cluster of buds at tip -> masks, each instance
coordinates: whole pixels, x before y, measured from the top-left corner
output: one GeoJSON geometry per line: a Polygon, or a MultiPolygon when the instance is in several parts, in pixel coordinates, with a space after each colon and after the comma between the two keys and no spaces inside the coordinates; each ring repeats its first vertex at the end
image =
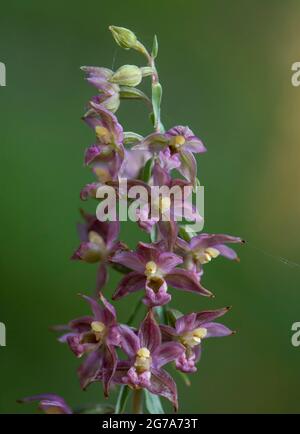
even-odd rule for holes
{"type": "Polygon", "coordinates": [[[136,46],[138,41],[136,36],[132,31],[128,29],[123,27],[119,27],[111,25],[109,28],[117,44],[121,47],[125,49],[134,49],[136,46]]]}
{"type": "MultiPolygon", "coordinates": [[[[132,250],[120,240],[120,221],[100,221],[95,215],[81,211],[83,222],[78,225],[80,241],[72,256],[73,260],[98,265],[94,296],[82,296],[89,305],[92,313],[72,320],[66,326],[57,326],[56,330],[63,332],[58,341],[68,345],[73,354],[82,360],[78,373],[81,387],[85,389],[92,383],[102,383],[104,394],[107,398],[112,387],[123,385],[134,392],[142,389],[154,395],[168,399],[176,411],[178,407],[177,383],[163,367],[171,363],[174,368],[187,374],[196,372],[204,341],[209,338],[226,336],[234,334],[227,326],[214,321],[228,312],[229,308],[182,313],[170,306],[172,298],[170,287],[200,297],[213,297],[212,292],[203,286],[204,270],[220,256],[237,262],[237,253],[227,244],[236,244],[244,242],[241,238],[223,234],[194,233],[181,230],[175,216],[184,208],[190,219],[201,222],[202,216],[194,212],[193,207],[175,198],[161,194],[153,208],[158,212],[154,218],[150,212],[152,205],[147,197],[135,214],[138,227],[150,234],[149,243],[141,242],[132,250]],[[112,299],[116,301],[137,292],[144,305],[144,317],[140,324],[132,326],[137,316],[131,317],[130,323],[124,324],[118,321],[116,309],[108,300],[108,289],[110,270],[117,270],[124,274],[114,290],[112,299]],[[169,220],[163,219],[169,213],[169,220]]],[[[97,191],[108,186],[112,187],[120,197],[125,196],[119,180],[125,177],[131,186],[142,186],[148,191],[151,187],[194,188],[198,181],[195,155],[204,153],[206,148],[200,138],[187,126],[177,125],[165,131],[160,116],[160,109],[162,93],[155,62],[158,50],[156,37],[150,54],[131,30],[122,27],[110,26],[110,30],[117,44],[124,49],[134,49],[143,55],[147,62],[145,66],[124,65],[113,71],[105,67],[91,66],[82,67],[88,82],[96,88],[98,93],[89,100],[83,119],[93,132],[95,140],[85,150],[84,163],[91,171],[93,178],[81,191],[80,196],[84,201],[90,198],[98,200],[97,191]],[[139,99],[145,100],[151,109],[151,117],[155,130],[144,137],[137,133],[125,132],[116,115],[122,98],[139,99]],[[137,88],[143,77],[151,77],[151,97],[137,88]]],[[[47,413],[72,413],[71,408],[58,395],[44,394],[26,398],[22,402],[39,401],[39,407],[47,413]]]]}

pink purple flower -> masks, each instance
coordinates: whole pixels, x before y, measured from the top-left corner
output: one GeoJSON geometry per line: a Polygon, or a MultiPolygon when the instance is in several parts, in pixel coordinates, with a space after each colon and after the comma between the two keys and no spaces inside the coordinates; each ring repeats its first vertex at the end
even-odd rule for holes
{"type": "Polygon", "coordinates": [[[153,175],[151,189],[146,185],[150,193],[145,203],[141,203],[140,207],[137,211],[138,223],[140,227],[148,232],[150,232],[154,225],[157,224],[160,236],[165,240],[170,250],[172,250],[178,234],[178,230],[177,221],[181,222],[184,219],[194,222],[202,222],[203,218],[199,213],[195,206],[193,206],[191,199],[192,187],[189,182],[182,179],[173,179],[167,171],[162,168],[160,164],[156,162],[153,168],[153,175]],[[152,199],[155,193],[155,188],[157,188],[157,200],[152,199]]]}
{"type": "Polygon", "coordinates": [[[64,399],[57,395],[48,393],[49,394],[43,394],[35,395],[31,396],[18,400],[19,403],[28,403],[38,401],[38,408],[47,414],[71,414],[73,413],[70,407],[66,403],[64,399]]]}
{"type": "Polygon", "coordinates": [[[209,296],[213,295],[208,290],[203,287],[193,272],[177,267],[183,260],[175,254],[166,250],[165,243],[163,241],[153,244],[139,243],[136,251],[122,251],[118,252],[112,257],[111,261],[133,270],[122,279],[112,299],[118,299],[139,290],[145,290],[144,303],[149,306],[157,306],[166,304],[171,300],[171,296],[167,291],[169,285],[181,290],[195,293],[200,295],[209,296]]]}
{"type": "Polygon", "coordinates": [[[93,167],[97,175],[101,180],[101,169],[103,173],[102,177],[105,182],[107,177],[114,177],[121,168],[124,158],[123,133],[123,128],[119,123],[115,115],[101,105],[91,101],[89,104],[90,108],[84,116],[83,119],[94,131],[96,136],[97,142],[88,148],[85,153],[85,164],[93,167]]]}
{"type": "Polygon", "coordinates": [[[147,150],[158,156],[161,161],[162,166],[171,169],[175,168],[188,180],[194,184],[195,181],[197,166],[193,153],[202,153],[206,151],[206,149],[201,140],[186,126],[176,126],[164,133],[152,133],[145,138],[138,144],[134,146],[134,149],[147,150]]]}
{"type": "Polygon", "coordinates": [[[154,318],[152,310],[150,310],[141,325],[137,333],[129,327],[124,325],[120,326],[121,340],[121,346],[123,350],[128,356],[128,360],[118,362],[117,368],[113,378],[114,383],[126,384],[135,389],[144,388],[148,390],[153,394],[162,396],[171,401],[176,410],[178,408],[177,389],[176,384],[172,378],[162,367],[166,364],[175,360],[184,352],[184,346],[177,342],[166,342],[162,343],[161,332],[159,327],[154,318]]]}
{"type": "Polygon", "coordinates": [[[192,373],[197,371],[196,364],[201,356],[201,344],[203,339],[214,337],[221,337],[230,335],[234,333],[227,327],[219,323],[213,322],[216,318],[223,316],[230,308],[224,308],[219,310],[209,311],[205,311],[197,313],[192,313],[181,316],[176,320],[174,328],[167,325],[162,325],[160,326],[164,340],[180,342],[184,346],[185,350],[176,360],[176,368],[184,372],[192,373]]]}
{"type": "Polygon", "coordinates": [[[120,333],[116,318],[116,313],[114,308],[100,293],[100,299],[104,307],[101,307],[97,301],[87,296],[82,296],[90,305],[93,315],[83,317],[70,321],[66,327],[67,333],[60,337],[59,341],[63,343],[67,343],[74,354],[79,358],[84,355],[88,356],[78,370],[81,386],[84,390],[91,382],[93,382],[101,370],[104,390],[105,395],[108,395],[111,379],[115,372],[117,361],[117,357],[115,347],[120,345],[120,333]]]}
{"type": "Polygon", "coordinates": [[[102,289],[106,283],[108,278],[107,265],[109,262],[109,258],[123,245],[117,240],[119,233],[119,221],[111,222],[109,221],[101,222],[93,215],[83,212],[82,213],[85,222],[78,225],[78,230],[81,242],[79,246],[73,254],[71,259],[80,260],[89,263],[99,263],[96,281],[96,290],[98,291],[102,289]]]}
{"type": "Polygon", "coordinates": [[[241,243],[245,242],[241,238],[223,234],[211,234],[203,233],[192,238],[190,242],[185,241],[180,238],[177,239],[176,248],[177,253],[183,257],[185,269],[186,268],[202,275],[203,271],[203,265],[208,263],[219,256],[225,257],[231,260],[239,261],[239,258],[234,250],[226,245],[229,243],[241,243]]]}

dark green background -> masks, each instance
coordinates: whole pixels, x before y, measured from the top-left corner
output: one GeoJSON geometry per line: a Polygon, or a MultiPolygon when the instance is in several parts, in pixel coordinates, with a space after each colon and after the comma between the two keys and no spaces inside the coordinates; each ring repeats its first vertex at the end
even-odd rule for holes
{"type": "MultiPolygon", "coordinates": [[[[149,47],[154,33],[158,35],[160,47],[158,65],[164,92],[162,118],[167,127],[187,123],[205,142],[209,152],[198,158],[200,178],[205,187],[205,231],[241,235],[249,244],[239,248],[240,265],[221,258],[206,267],[203,283],[218,296],[213,301],[174,291],[173,305],[185,311],[234,305],[224,322],[239,332],[235,337],[205,342],[203,358],[189,390],[179,381],[180,408],[182,412],[299,412],[299,376],[300,350],[291,345],[291,324],[300,320],[300,267],[283,264],[280,256],[299,263],[300,90],[291,86],[291,64],[300,60],[300,3],[296,0],[231,0],[97,1],[81,2],[61,1],[43,2],[30,0],[4,2],[1,6],[0,23],[0,60],[7,65],[7,87],[0,88],[1,202],[1,283],[0,320],[7,326],[7,347],[0,347],[0,412],[35,412],[35,405],[21,406],[15,403],[17,398],[40,392],[54,392],[64,396],[71,405],[103,400],[101,387],[95,383],[86,393],[80,391],[75,371],[79,363],[66,347],[56,342],[48,327],[88,312],[88,307],[76,296],[78,292],[92,292],[96,267],[70,261],[69,257],[78,243],[75,226],[78,219],[79,189],[93,177],[83,166],[83,151],[92,141],[92,134],[80,120],[84,105],[93,92],[78,69],[80,65],[120,66],[125,63],[142,64],[143,59],[135,53],[117,49],[108,29],[110,24],[130,27],[149,47]]],[[[142,103],[123,103],[118,115],[125,128],[144,134],[151,132],[146,109],[142,103]]],[[[137,297],[132,296],[117,303],[120,320],[125,321],[137,297]]],[[[143,235],[131,223],[123,231],[123,238],[133,246],[143,235]]],[[[109,295],[118,279],[116,274],[106,291],[109,295]]]]}

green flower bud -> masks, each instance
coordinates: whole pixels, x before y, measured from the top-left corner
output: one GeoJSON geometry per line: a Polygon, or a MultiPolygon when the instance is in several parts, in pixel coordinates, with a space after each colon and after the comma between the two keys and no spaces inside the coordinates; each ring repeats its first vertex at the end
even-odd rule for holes
{"type": "Polygon", "coordinates": [[[113,26],[109,26],[109,30],[111,31],[114,38],[117,44],[121,47],[125,49],[135,48],[137,44],[137,38],[134,33],[130,30],[122,27],[113,26]]]}
{"type": "Polygon", "coordinates": [[[110,80],[113,83],[115,83],[119,85],[128,86],[134,87],[140,84],[142,80],[142,72],[140,68],[134,65],[124,65],[119,68],[113,75],[110,80]]]}

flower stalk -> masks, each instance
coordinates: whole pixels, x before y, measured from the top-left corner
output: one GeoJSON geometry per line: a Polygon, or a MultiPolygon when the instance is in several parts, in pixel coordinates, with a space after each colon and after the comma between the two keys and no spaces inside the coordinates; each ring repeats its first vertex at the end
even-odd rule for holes
{"type": "Polygon", "coordinates": [[[141,389],[137,389],[133,391],[132,396],[132,413],[135,414],[142,414],[143,412],[143,390],[141,389]]]}
{"type": "Polygon", "coordinates": [[[157,133],[164,132],[164,128],[161,122],[161,109],[162,91],[162,87],[159,81],[159,78],[155,63],[155,59],[152,54],[148,56],[149,65],[153,72],[151,76],[152,78],[152,103],[154,127],[157,133]]]}

